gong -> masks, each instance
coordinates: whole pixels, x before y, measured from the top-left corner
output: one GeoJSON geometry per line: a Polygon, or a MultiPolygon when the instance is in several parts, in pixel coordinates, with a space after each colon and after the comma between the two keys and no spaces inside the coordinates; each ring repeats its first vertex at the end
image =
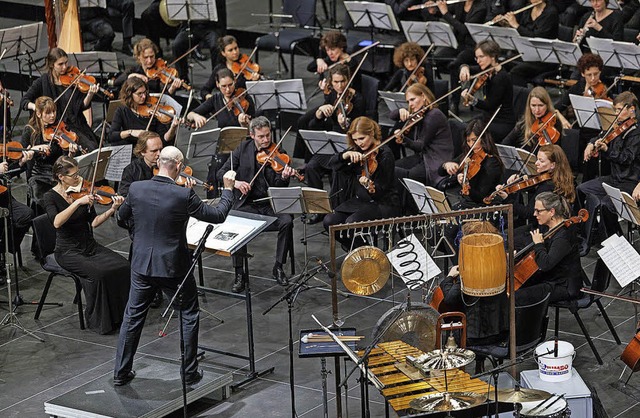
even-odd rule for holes
{"type": "Polygon", "coordinates": [[[387,342],[400,340],[426,353],[435,349],[436,339],[436,323],[440,314],[432,307],[423,303],[411,303],[409,309],[405,302],[394,307],[382,315],[378,321],[371,336],[375,337],[386,329],[380,340],[382,342],[387,342]]]}
{"type": "Polygon", "coordinates": [[[391,265],[385,253],[377,247],[369,246],[365,246],[352,250],[346,257],[342,265],[341,272],[342,280],[346,288],[351,292],[358,295],[371,295],[379,291],[386,283],[391,273],[391,265]]]}

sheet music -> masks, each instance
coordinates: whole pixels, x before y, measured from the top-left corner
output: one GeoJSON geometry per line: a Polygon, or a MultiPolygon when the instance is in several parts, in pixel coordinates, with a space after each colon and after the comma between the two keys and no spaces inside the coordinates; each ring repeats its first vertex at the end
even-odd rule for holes
{"type": "Polygon", "coordinates": [[[594,117],[597,111],[595,100],[592,98],[579,95],[570,94],[569,97],[579,124],[579,126],[598,130],[602,129],[599,118],[594,117]]]}
{"type": "Polygon", "coordinates": [[[304,213],[301,202],[302,188],[300,187],[268,187],[268,196],[271,197],[270,202],[275,214],[281,213],[286,214],[299,214],[304,213]]]}
{"type": "Polygon", "coordinates": [[[392,92],[382,91],[378,91],[380,97],[382,98],[389,109],[389,111],[393,111],[399,109],[408,107],[408,104],[405,98],[405,94],[401,92],[392,92]]]}
{"type": "MultiPolygon", "coordinates": [[[[223,224],[214,224],[214,229],[208,238],[205,244],[205,248],[213,250],[231,253],[235,251],[242,242],[255,230],[264,224],[264,221],[256,220],[229,215],[223,224]]],[[[194,218],[190,218],[188,224],[186,232],[188,245],[197,245],[199,240],[203,235],[208,224],[207,222],[200,221],[194,218]]]]}
{"type": "Polygon", "coordinates": [[[619,285],[623,288],[635,280],[640,276],[640,255],[624,237],[615,234],[602,242],[603,248],[597,251],[598,254],[609,269],[619,285]]]}
{"type": "Polygon", "coordinates": [[[103,147],[103,150],[112,150],[111,155],[109,159],[105,174],[105,179],[112,181],[121,181],[123,172],[126,166],[128,166],[131,162],[133,145],[131,144],[107,147],[103,147]]]}
{"type": "Polygon", "coordinates": [[[402,181],[414,200],[420,212],[426,214],[433,214],[434,210],[429,203],[425,185],[415,180],[407,178],[403,178],[402,181]]]}
{"type": "Polygon", "coordinates": [[[416,236],[412,235],[400,241],[392,251],[387,254],[388,259],[409,289],[416,290],[441,273],[440,269],[434,261],[429,255],[424,247],[416,236]]]}

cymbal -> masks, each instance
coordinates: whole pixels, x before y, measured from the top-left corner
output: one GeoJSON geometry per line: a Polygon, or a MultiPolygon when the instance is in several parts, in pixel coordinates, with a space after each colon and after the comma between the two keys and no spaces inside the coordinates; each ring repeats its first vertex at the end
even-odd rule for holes
{"type": "Polygon", "coordinates": [[[430,370],[448,370],[462,367],[472,362],[475,358],[475,354],[473,351],[461,348],[454,348],[456,349],[434,350],[416,359],[422,368],[430,370]]]}
{"type": "MultiPolygon", "coordinates": [[[[498,391],[498,401],[505,403],[517,403],[537,401],[541,401],[549,398],[551,394],[543,390],[523,388],[511,388],[498,391]]],[[[489,399],[493,400],[495,396],[493,390],[489,395],[489,399]]]]}
{"type": "Polygon", "coordinates": [[[385,253],[377,247],[369,246],[364,246],[351,251],[346,257],[342,265],[341,272],[342,280],[346,288],[351,292],[358,295],[370,295],[375,293],[381,289],[386,283],[391,273],[391,265],[385,253]]]}
{"type": "Polygon", "coordinates": [[[372,336],[377,336],[382,333],[381,341],[386,342],[400,340],[426,353],[434,349],[436,340],[435,331],[437,320],[439,316],[438,312],[432,307],[423,303],[415,302],[407,306],[407,302],[395,306],[382,315],[372,332],[372,336]],[[393,320],[393,324],[388,324],[393,320]]]}
{"type": "Polygon", "coordinates": [[[419,398],[413,399],[410,403],[410,407],[417,411],[428,412],[443,412],[459,410],[471,408],[479,405],[485,402],[487,398],[486,395],[472,392],[453,392],[451,393],[445,392],[430,394],[419,398]]]}

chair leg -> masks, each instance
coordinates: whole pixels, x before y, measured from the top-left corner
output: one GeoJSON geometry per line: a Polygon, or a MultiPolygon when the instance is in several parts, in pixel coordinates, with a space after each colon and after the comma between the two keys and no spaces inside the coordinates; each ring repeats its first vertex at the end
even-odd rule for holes
{"type": "Polygon", "coordinates": [[[34,316],[34,319],[38,320],[47,295],[55,273],[51,273],[48,278],[44,288],[34,316]]]}
{"type": "Polygon", "coordinates": [[[76,289],[76,297],[78,309],[79,319],[81,331],[85,329],[84,315],[83,311],[82,296],[81,297],[82,288],[81,284],[79,280],[75,278],[73,278],[75,283],[76,289]]]}
{"type": "Polygon", "coordinates": [[[616,343],[620,346],[621,342],[618,335],[605,310],[600,300],[599,299],[595,301],[600,311],[602,316],[607,324],[610,331],[616,341],[616,343]]]}
{"type": "Polygon", "coordinates": [[[598,362],[602,366],[603,362],[591,338],[589,333],[579,315],[577,311],[575,313],[574,311],[574,316],[580,327],[582,331],[598,362]]]}

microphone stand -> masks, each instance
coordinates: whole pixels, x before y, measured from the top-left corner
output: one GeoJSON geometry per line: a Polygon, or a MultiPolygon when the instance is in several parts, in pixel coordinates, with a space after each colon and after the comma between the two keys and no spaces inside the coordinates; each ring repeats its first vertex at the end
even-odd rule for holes
{"type": "MultiPolygon", "coordinates": [[[[191,277],[201,255],[205,248],[205,243],[208,237],[213,230],[213,225],[209,224],[206,229],[196,248],[193,253],[191,266],[178,286],[173,296],[162,315],[163,319],[166,316],[169,310],[177,298],[179,298],[180,305],[182,304],[182,290],[187,279],[191,277]]],[[[182,305],[179,310],[180,336],[180,362],[183,403],[183,414],[184,418],[187,418],[187,396],[186,385],[185,362],[184,329],[183,331],[183,312],[182,305]]]]}

